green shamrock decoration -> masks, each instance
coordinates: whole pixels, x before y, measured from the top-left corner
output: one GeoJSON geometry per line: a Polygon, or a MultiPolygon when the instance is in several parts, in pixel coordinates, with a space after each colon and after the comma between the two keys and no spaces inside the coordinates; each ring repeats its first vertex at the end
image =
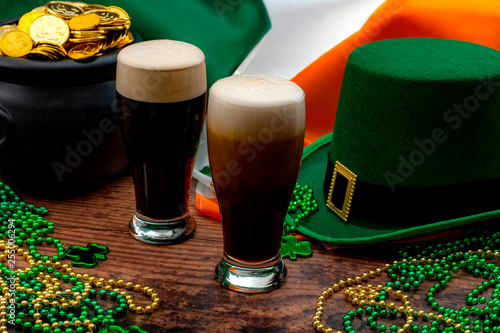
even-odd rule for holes
{"type": "Polygon", "coordinates": [[[298,242],[297,238],[291,234],[286,236],[282,237],[281,250],[280,250],[282,259],[288,256],[290,260],[295,261],[299,257],[308,257],[312,256],[311,242],[306,241],[298,242]]]}
{"type": "Polygon", "coordinates": [[[65,252],[66,257],[72,260],[72,265],[79,267],[93,268],[97,266],[99,260],[107,260],[106,255],[109,251],[109,248],[105,246],[101,246],[95,243],[90,243],[85,247],[75,245],[68,248],[65,252]]]}
{"type": "Polygon", "coordinates": [[[207,176],[211,177],[211,171],[209,166],[207,166],[203,167],[200,171],[200,173],[201,173],[207,176]]]}
{"type": "Polygon", "coordinates": [[[104,328],[97,333],[149,333],[139,328],[139,326],[135,325],[130,326],[126,329],[124,329],[116,325],[111,325],[111,326],[104,328]]]}

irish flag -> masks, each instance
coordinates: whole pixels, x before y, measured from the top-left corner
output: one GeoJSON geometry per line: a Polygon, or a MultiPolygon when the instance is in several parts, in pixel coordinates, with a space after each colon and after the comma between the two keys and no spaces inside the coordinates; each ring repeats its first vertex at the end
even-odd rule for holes
{"type": "MultiPolygon", "coordinates": [[[[500,0],[307,0],[263,0],[271,22],[271,28],[259,43],[239,66],[236,73],[241,74],[260,74],[273,75],[292,80],[302,87],[306,94],[306,145],[333,130],[338,99],[347,57],[353,49],[361,45],[375,41],[394,38],[429,37],[462,40],[484,45],[500,51],[500,0]]],[[[197,209],[204,214],[220,219],[217,202],[210,186],[209,170],[206,146],[206,142],[202,139],[193,176],[199,180],[197,187],[197,209]]]]}

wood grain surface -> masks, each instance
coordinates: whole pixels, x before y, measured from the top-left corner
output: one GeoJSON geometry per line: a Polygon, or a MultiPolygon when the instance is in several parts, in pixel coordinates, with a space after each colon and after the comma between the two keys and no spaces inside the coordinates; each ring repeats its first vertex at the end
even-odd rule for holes
{"type": "MultiPolygon", "coordinates": [[[[242,294],[223,289],[214,281],[214,269],[222,253],[222,230],[220,221],[200,215],[195,208],[194,181],[191,194],[191,210],[197,221],[197,228],[193,237],[182,244],[166,246],[150,245],[134,240],[128,232],[128,223],[135,208],[132,179],[126,171],[87,193],[54,198],[40,194],[33,195],[16,189],[24,201],[39,207],[44,205],[49,211],[48,220],[56,223],[53,237],[68,245],[85,245],[92,242],[108,246],[110,251],[106,260],[93,269],[74,268],[77,272],[105,278],[121,279],[154,288],[162,300],[160,308],[151,314],[136,314],[129,311],[118,323],[123,326],[136,325],[151,333],[184,332],[313,332],[312,321],[317,299],[323,290],[339,280],[356,276],[381,266],[397,257],[396,247],[386,246],[326,251],[314,243],[313,257],[293,261],[285,260],[288,271],[286,282],[282,287],[272,292],[260,294],[242,294]]],[[[464,304],[466,292],[482,282],[463,273],[447,288],[435,298],[444,305],[459,309],[464,304]]],[[[336,329],[342,329],[342,318],[348,310],[355,310],[344,298],[343,293],[336,293],[326,302],[325,317],[326,324],[336,329]]],[[[425,293],[430,284],[424,284],[419,292],[410,293],[414,308],[429,311],[425,301],[425,293]]],[[[354,327],[358,332],[371,331],[363,320],[357,320],[354,327]]],[[[375,284],[387,281],[386,275],[369,282],[375,284]]],[[[139,295],[137,303],[147,305],[147,300],[139,295]]]]}

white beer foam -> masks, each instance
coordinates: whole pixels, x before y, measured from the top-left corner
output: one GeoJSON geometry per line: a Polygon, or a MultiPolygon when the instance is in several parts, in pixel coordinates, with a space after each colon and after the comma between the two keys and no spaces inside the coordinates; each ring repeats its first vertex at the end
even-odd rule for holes
{"type": "Polygon", "coordinates": [[[279,107],[297,103],[304,97],[304,92],[298,85],[288,80],[272,76],[258,75],[235,75],[219,80],[211,87],[210,95],[218,99],[227,103],[251,108],[268,107],[279,107]]]}
{"type": "Polygon", "coordinates": [[[305,94],[301,87],[291,81],[281,78],[262,75],[234,75],[217,81],[210,89],[210,94],[207,112],[207,125],[212,130],[232,136],[246,135],[257,130],[268,129],[273,131],[275,135],[282,137],[295,136],[303,132],[305,125],[305,94]]]}
{"type": "Polygon", "coordinates": [[[122,95],[137,101],[157,103],[185,101],[199,96],[206,92],[207,83],[206,79],[205,56],[199,48],[191,44],[179,41],[169,40],[152,40],[129,45],[119,52],[117,60],[116,89],[122,95]]]}

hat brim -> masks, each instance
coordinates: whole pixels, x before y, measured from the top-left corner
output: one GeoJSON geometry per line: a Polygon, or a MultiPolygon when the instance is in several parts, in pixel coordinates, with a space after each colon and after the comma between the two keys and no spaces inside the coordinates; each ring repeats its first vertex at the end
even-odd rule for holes
{"type": "MultiPolygon", "coordinates": [[[[387,242],[426,234],[500,217],[500,210],[489,211],[473,215],[430,223],[423,222],[418,225],[409,225],[406,221],[402,221],[400,225],[382,223],[352,218],[347,223],[343,221],[326,207],[323,191],[328,155],[332,136],[331,133],[320,138],[304,148],[301,166],[297,182],[302,186],[307,185],[312,189],[319,206],[318,210],[307,219],[297,226],[297,231],[313,238],[330,243],[340,245],[366,245],[387,242]]],[[[294,219],[288,214],[286,221],[290,224],[294,219]]]]}

